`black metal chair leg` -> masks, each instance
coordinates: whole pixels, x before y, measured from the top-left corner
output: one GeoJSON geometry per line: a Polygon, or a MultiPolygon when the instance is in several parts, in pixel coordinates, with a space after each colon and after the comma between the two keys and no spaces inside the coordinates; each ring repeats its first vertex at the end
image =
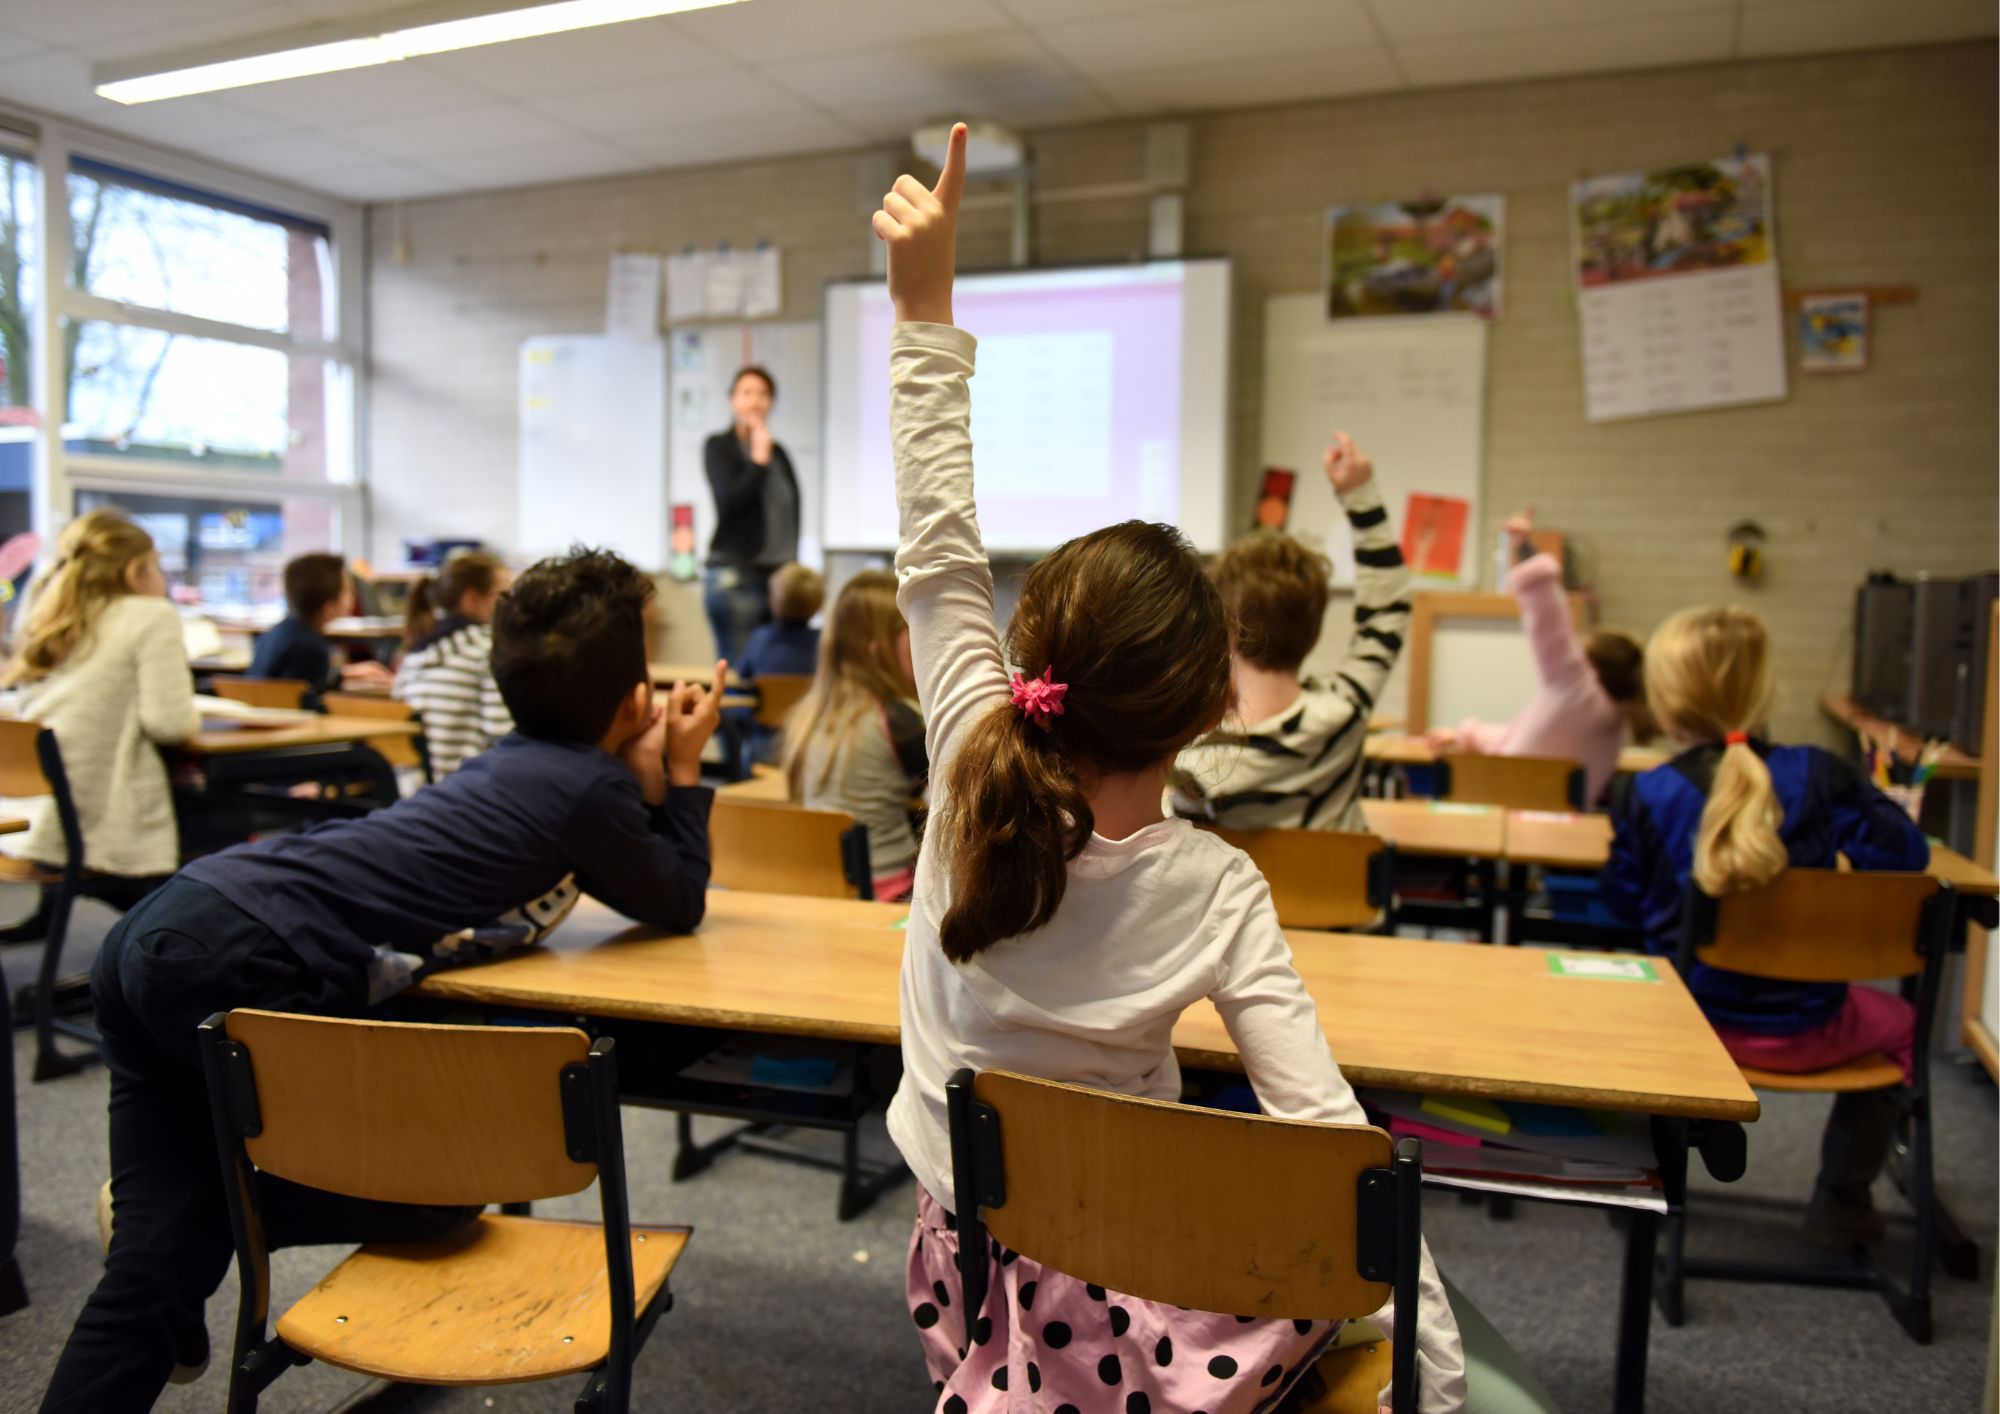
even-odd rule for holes
{"type": "MultiPolygon", "coordinates": [[[[63,949],[75,898],[75,890],[67,885],[56,888],[50,906],[49,923],[36,983],[35,1007],[36,1056],[32,1079],[39,1082],[79,1072],[95,1060],[95,1056],[72,1056],[64,1053],[57,1045],[56,991],[63,949]]],[[[72,1024],[60,1029],[91,1035],[88,1029],[72,1024]]]]}
{"type": "Polygon", "coordinates": [[[1684,1251],[1686,1218],[1685,1209],[1670,1212],[1667,1221],[1665,1248],[1661,1261],[1656,1286],[1657,1302],[1663,1318],[1670,1327],[1678,1328],[1685,1323],[1685,1290],[1684,1251]]]}

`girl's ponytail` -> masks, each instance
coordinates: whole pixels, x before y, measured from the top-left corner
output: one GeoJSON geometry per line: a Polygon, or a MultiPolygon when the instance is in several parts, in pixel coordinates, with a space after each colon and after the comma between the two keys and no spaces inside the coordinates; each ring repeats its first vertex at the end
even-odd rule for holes
{"type": "Polygon", "coordinates": [[[1725,746],[1701,817],[1694,854],[1693,876],[1704,892],[1712,896],[1758,888],[1774,879],[1788,865],[1789,855],[1778,833],[1783,816],[1766,764],[1746,740],[1733,739],[1725,746]]]}
{"type": "Polygon", "coordinates": [[[437,621],[437,611],[433,601],[438,580],[436,575],[425,575],[416,582],[410,590],[402,641],[402,650],[408,652],[430,635],[437,621]]]}
{"type": "Polygon", "coordinates": [[[1032,724],[1010,703],[1002,700],[971,726],[946,771],[946,811],[936,826],[949,873],[951,903],[940,923],[940,945],[948,958],[961,964],[995,942],[1042,927],[1052,918],[1066,890],[1068,863],[1082,851],[1095,825],[1089,802],[1051,733],[1032,724]]]}
{"type": "Polygon", "coordinates": [[[56,560],[32,585],[15,653],[4,674],[4,686],[37,682],[57,669],[90,638],[99,616],[112,600],[130,592],[127,573],[132,563],[156,549],[149,534],[119,509],[102,506],[70,521],[58,539],[56,560]]]}

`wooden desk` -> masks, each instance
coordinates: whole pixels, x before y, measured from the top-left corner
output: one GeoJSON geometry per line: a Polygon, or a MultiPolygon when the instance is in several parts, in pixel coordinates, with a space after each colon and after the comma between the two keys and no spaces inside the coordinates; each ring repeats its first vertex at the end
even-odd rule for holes
{"type": "MultiPolygon", "coordinates": [[[[1582,981],[1551,973],[1542,950],[1296,931],[1287,935],[1342,1070],[1357,1084],[1733,1121],[1756,1119],[1758,1102],[1672,970],[1661,967],[1659,983],[1582,981]]],[[[898,985],[907,906],[713,890],[701,930],[691,936],[663,937],[586,898],[545,947],[491,964],[436,973],[415,990],[422,997],[532,1010],[887,1044],[899,1042],[898,985]]],[[[1176,1049],[1188,1064],[1240,1071],[1241,1060],[1213,1008],[1204,1001],[1185,1013],[1174,1033],[1176,1049]]]]}
{"type": "Polygon", "coordinates": [[[753,764],[751,776],[743,780],[717,787],[717,796],[736,800],[757,801],[769,803],[785,803],[789,801],[789,789],[783,772],[776,767],[763,763],[753,764]]]}
{"type": "Polygon", "coordinates": [[[250,666],[253,656],[249,651],[241,649],[225,649],[221,652],[189,660],[191,670],[198,674],[240,674],[250,666]]]}
{"type": "MultiPolygon", "coordinates": [[[[1820,706],[1826,715],[1859,734],[1864,733],[1875,740],[1888,742],[1898,762],[1914,767],[1925,742],[1900,726],[1870,714],[1850,697],[1843,694],[1829,693],[1822,696],[1820,706]]],[[[1979,774],[1979,758],[1971,756],[1954,746],[1947,748],[1934,773],[1934,779],[1977,779],[1979,774]]]]}
{"type": "Polygon", "coordinates": [[[345,744],[392,736],[417,736],[422,729],[419,723],[382,718],[330,716],[274,727],[235,725],[232,719],[205,719],[202,731],[178,748],[204,756],[231,756],[262,752],[345,744]]]}
{"type": "MultiPolygon", "coordinates": [[[[1364,759],[1394,765],[1429,765],[1437,760],[1439,753],[1421,736],[1381,734],[1368,736],[1364,744],[1364,759]]],[[[1616,768],[1619,773],[1637,774],[1654,768],[1671,759],[1671,753],[1658,747],[1628,746],[1620,750],[1616,768]]]]}
{"type": "Polygon", "coordinates": [[[1403,853],[1492,860],[1502,856],[1505,836],[1505,812],[1498,807],[1439,803],[1428,800],[1387,800],[1365,799],[1360,803],[1370,830],[1403,853]]]}
{"type": "MultiPolygon", "coordinates": [[[[713,682],[714,666],[713,662],[706,664],[662,663],[649,663],[650,677],[655,686],[667,686],[677,682],[693,682],[706,685],[713,682]]],[[[745,688],[750,685],[731,669],[726,678],[726,687],[739,689],[745,688]]]]}

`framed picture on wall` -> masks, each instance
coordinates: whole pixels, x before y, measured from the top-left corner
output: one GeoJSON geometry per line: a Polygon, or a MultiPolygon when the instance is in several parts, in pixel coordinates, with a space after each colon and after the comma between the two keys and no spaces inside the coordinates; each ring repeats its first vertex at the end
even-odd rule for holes
{"type": "Polygon", "coordinates": [[[1867,369],[1869,358],[1869,299],[1866,293],[1838,293],[1801,296],[1799,307],[1800,370],[1811,373],[1856,372],[1867,369]]]}

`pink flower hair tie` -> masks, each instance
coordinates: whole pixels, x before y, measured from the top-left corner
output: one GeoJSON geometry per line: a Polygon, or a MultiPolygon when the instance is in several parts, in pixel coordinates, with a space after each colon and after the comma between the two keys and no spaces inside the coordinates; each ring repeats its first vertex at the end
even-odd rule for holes
{"type": "Polygon", "coordinates": [[[1045,729],[1051,727],[1051,718],[1065,714],[1064,699],[1068,690],[1068,684],[1052,681],[1052,665],[1038,678],[1024,678],[1018,671],[1011,676],[1012,705],[1021,711],[1024,717],[1045,729]]]}

